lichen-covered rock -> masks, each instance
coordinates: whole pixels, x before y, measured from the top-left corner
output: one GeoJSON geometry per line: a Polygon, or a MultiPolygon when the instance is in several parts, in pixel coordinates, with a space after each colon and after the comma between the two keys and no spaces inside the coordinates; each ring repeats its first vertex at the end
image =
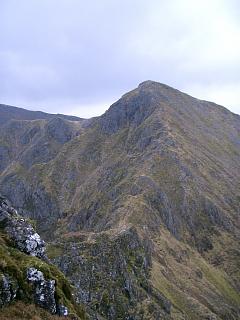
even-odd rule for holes
{"type": "Polygon", "coordinates": [[[45,280],[41,282],[36,284],[35,299],[36,304],[48,310],[53,314],[57,313],[56,312],[56,303],[54,293],[55,295],[55,280],[45,280]]]}
{"type": "Polygon", "coordinates": [[[13,300],[16,298],[18,287],[17,283],[6,274],[0,274],[0,307],[2,307],[8,304],[13,300]]]}
{"type": "MultiPolygon", "coordinates": [[[[49,261],[45,254],[45,243],[30,224],[17,213],[8,200],[0,195],[0,308],[8,306],[13,300],[24,300],[25,303],[35,304],[45,309],[52,314],[57,314],[61,316],[65,316],[69,315],[69,310],[75,314],[74,306],[70,285],[57,268],[49,264],[49,261]]],[[[81,312],[81,315],[85,315],[81,308],[76,313],[81,312]]]]}
{"type": "Polygon", "coordinates": [[[27,270],[27,280],[35,284],[35,296],[36,304],[38,304],[47,309],[52,313],[56,313],[56,303],[54,295],[55,293],[55,280],[45,280],[43,273],[35,268],[32,267],[27,270]]]}
{"type": "Polygon", "coordinates": [[[62,305],[58,305],[57,308],[57,312],[59,316],[68,316],[68,308],[66,306],[62,305]]]}
{"type": "Polygon", "coordinates": [[[42,272],[41,271],[36,269],[32,267],[27,270],[27,277],[28,281],[36,283],[40,283],[40,282],[44,281],[44,277],[42,272]]]}
{"type": "Polygon", "coordinates": [[[46,259],[45,252],[45,242],[41,238],[38,233],[36,233],[34,229],[30,223],[25,219],[19,216],[17,212],[5,198],[1,196],[0,199],[0,223],[4,230],[15,243],[16,247],[20,250],[28,254],[44,259],[46,259]]]}
{"type": "Polygon", "coordinates": [[[43,273],[39,270],[33,267],[29,267],[27,271],[27,280],[32,283],[34,284],[34,295],[35,303],[45,309],[49,311],[50,313],[55,314],[57,313],[60,316],[67,316],[68,314],[68,308],[65,306],[61,304],[58,305],[55,297],[55,290],[56,292],[55,284],[55,280],[52,279],[46,280],[43,273]]]}

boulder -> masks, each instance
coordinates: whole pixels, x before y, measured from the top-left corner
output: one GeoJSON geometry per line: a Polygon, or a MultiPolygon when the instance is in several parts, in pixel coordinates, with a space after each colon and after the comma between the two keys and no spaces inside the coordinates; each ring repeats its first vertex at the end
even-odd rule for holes
{"type": "Polygon", "coordinates": [[[35,256],[46,260],[45,251],[45,242],[41,238],[38,233],[36,233],[32,225],[25,219],[19,216],[17,212],[11,205],[4,197],[0,196],[0,224],[8,235],[14,242],[16,246],[19,250],[28,254],[32,256],[35,256]]]}

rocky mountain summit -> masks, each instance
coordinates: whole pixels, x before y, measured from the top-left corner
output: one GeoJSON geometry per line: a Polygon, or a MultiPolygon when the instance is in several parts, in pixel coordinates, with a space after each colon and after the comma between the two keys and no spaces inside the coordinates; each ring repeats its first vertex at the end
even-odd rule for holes
{"type": "Polygon", "coordinates": [[[10,199],[20,213],[36,222],[37,231],[47,243],[46,251],[51,261],[64,273],[76,290],[75,302],[84,304],[91,319],[125,319],[132,320],[149,319],[236,320],[240,318],[240,254],[239,250],[240,238],[240,117],[213,103],[197,99],[161,83],[146,81],[119,99],[102,116],[87,120],[62,118],[16,119],[9,109],[9,118],[0,128],[0,192],[10,199]]]}

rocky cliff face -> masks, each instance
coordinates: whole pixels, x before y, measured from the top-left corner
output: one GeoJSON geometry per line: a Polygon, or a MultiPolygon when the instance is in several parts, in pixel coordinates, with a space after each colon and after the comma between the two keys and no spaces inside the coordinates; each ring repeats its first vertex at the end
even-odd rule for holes
{"type": "Polygon", "coordinates": [[[0,176],[0,191],[10,199],[23,214],[36,220],[40,234],[51,242],[48,248],[49,256],[67,276],[77,289],[76,300],[85,304],[92,318],[109,319],[238,319],[240,300],[239,253],[240,225],[239,214],[240,184],[240,117],[213,103],[198,100],[168,86],[151,81],[146,81],[114,103],[104,115],[87,121],[49,120],[8,121],[2,129],[1,144],[2,172],[0,176]]]}
{"type": "Polygon", "coordinates": [[[71,121],[56,117],[49,120],[41,119],[26,121],[28,120],[8,120],[0,129],[0,171],[7,179],[2,184],[2,190],[21,212],[37,221],[41,231],[41,223],[46,220],[45,213],[48,218],[47,226],[53,224],[59,216],[61,212],[56,202],[52,201],[51,197],[44,186],[37,180],[40,178],[30,174],[31,169],[36,166],[41,170],[41,166],[53,160],[58,154],[65,144],[76,137],[81,134],[84,120],[75,121],[71,121]],[[51,211],[52,219],[48,216],[51,211]],[[32,177],[35,181],[31,183],[32,177]],[[15,192],[11,191],[13,187],[15,192]]]}
{"type": "Polygon", "coordinates": [[[1,213],[0,220],[1,226],[12,241],[14,241],[15,246],[21,251],[32,256],[35,256],[41,259],[46,260],[45,251],[45,242],[41,238],[38,233],[36,233],[31,224],[26,221],[25,219],[20,217],[15,209],[10,205],[9,201],[0,196],[0,201],[1,208],[0,206],[1,213]]]}
{"type": "MultiPolygon", "coordinates": [[[[3,308],[3,315],[7,308],[18,301],[23,301],[27,304],[34,303],[48,311],[51,314],[56,314],[60,316],[67,316],[72,313],[76,320],[78,315],[71,312],[75,312],[71,292],[70,286],[67,281],[61,273],[51,265],[45,253],[45,243],[29,222],[20,216],[7,199],[0,196],[0,252],[1,256],[0,269],[0,308],[3,308]]],[[[8,319],[7,315],[0,319],[8,319]]]]}
{"type": "Polygon", "coordinates": [[[134,227],[127,227],[120,230],[113,230],[110,232],[104,232],[100,234],[92,234],[91,240],[86,238],[86,234],[73,234],[69,237],[51,244],[48,250],[54,262],[71,281],[77,289],[76,297],[78,302],[83,302],[87,307],[88,312],[91,316],[91,319],[99,319],[99,316],[109,319],[171,319],[171,303],[166,297],[155,290],[150,281],[150,272],[152,265],[152,245],[147,238],[141,238],[134,227]],[[62,255],[57,254],[60,250],[62,255]]]}

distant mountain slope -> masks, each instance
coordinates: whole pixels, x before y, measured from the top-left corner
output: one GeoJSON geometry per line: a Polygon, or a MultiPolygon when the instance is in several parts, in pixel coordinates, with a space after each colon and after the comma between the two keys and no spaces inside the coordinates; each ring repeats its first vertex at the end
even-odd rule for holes
{"type": "Polygon", "coordinates": [[[27,147],[23,147],[21,143],[32,129],[33,122],[28,122],[28,128],[3,129],[0,150],[11,149],[15,156],[7,160],[0,176],[0,191],[9,197],[14,204],[27,215],[36,220],[40,232],[52,242],[48,252],[52,259],[78,288],[78,301],[84,302],[94,320],[101,314],[104,319],[215,319],[240,319],[240,251],[240,117],[213,103],[196,99],[166,85],[151,81],[146,81],[114,103],[104,115],[85,122],[79,122],[76,132],[70,121],[64,120],[63,128],[69,125],[73,133],[70,139],[58,144],[55,153],[56,139],[49,138],[47,127],[51,122],[41,123],[44,140],[52,157],[42,157],[42,151],[34,157],[33,146],[41,146],[40,137],[27,139],[27,147]]]}
{"type": "Polygon", "coordinates": [[[32,111],[21,108],[16,107],[2,104],[0,104],[0,126],[6,123],[7,121],[12,120],[33,120],[42,119],[49,120],[56,117],[60,118],[75,121],[77,121],[82,120],[79,117],[63,115],[61,114],[51,114],[39,111],[32,111]]]}
{"type": "Polygon", "coordinates": [[[0,172],[6,168],[10,164],[15,161],[26,168],[30,167],[36,163],[45,163],[54,158],[64,144],[72,139],[81,133],[83,124],[86,120],[72,121],[56,117],[49,120],[10,120],[0,128],[0,139],[1,143],[0,148],[0,172]]]}

